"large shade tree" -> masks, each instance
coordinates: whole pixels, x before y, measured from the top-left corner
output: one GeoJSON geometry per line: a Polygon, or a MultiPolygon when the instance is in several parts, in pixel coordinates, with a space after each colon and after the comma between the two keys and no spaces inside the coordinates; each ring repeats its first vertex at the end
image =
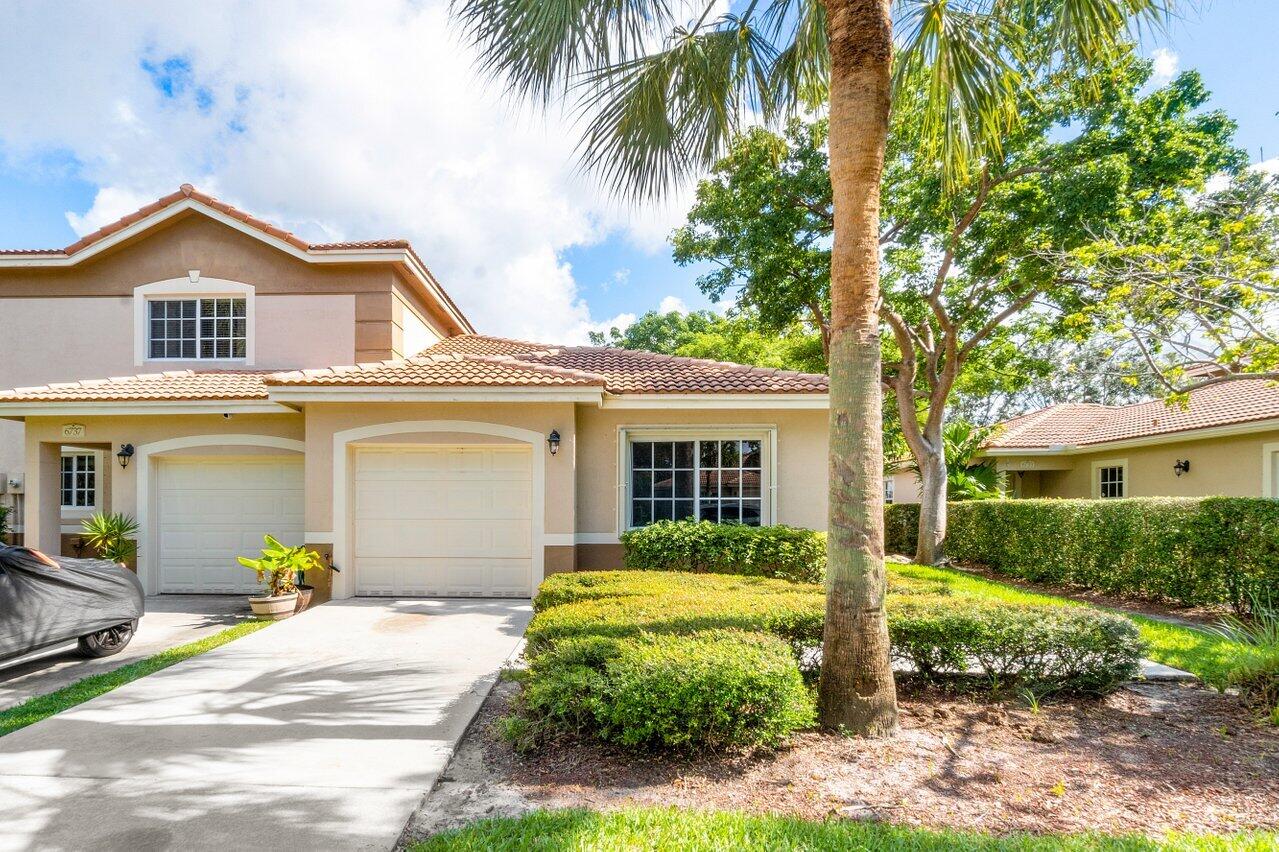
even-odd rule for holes
{"type": "Polygon", "coordinates": [[[768,123],[826,104],[830,124],[829,147],[834,220],[831,269],[828,595],[818,705],[822,726],[863,734],[891,734],[898,724],[884,604],[879,306],[879,192],[896,71],[898,90],[917,85],[931,107],[919,140],[919,156],[946,162],[948,173],[962,177],[996,149],[1000,132],[1015,120],[1025,32],[1039,29],[1051,36],[1053,62],[1085,65],[1111,50],[1134,16],[1155,18],[1167,0],[750,0],[725,8],[723,1],[690,3],[671,0],[456,0],[456,12],[490,72],[506,80],[514,93],[547,104],[566,97],[580,110],[585,127],[581,151],[583,163],[621,194],[636,198],[661,194],[713,165],[745,124],[758,118],[768,123]]]}
{"type": "MultiPolygon", "coordinates": [[[[1019,123],[1002,133],[999,153],[985,156],[980,169],[949,181],[942,164],[920,164],[915,142],[928,118],[929,105],[916,88],[903,93],[893,114],[882,193],[883,305],[880,313],[888,340],[883,359],[883,379],[922,486],[917,561],[933,564],[941,555],[950,486],[961,471],[949,470],[945,424],[957,398],[1018,391],[1071,365],[1091,370],[1088,378],[1113,394],[1119,370],[1137,373],[1113,345],[1114,305],[1132,306],[1132,288],[1121,298],[1108,291],[1123,244],[1146,242],[1156,222],[1175,223],[1188,245],[1196,198],[1212,178],[1241,172],[1248,159],[1232,142],[1234,125],[1223,113],[1201,110],[1208,96],[1197,73],[1187,72],[1162,87],[1150,89],[1151,65],[1129,49],[1118,50],[1088,76],[1063,73],[1042,58],[1039,73],[1026,79],[1018,94],[1019,123]],[[1107,337],[1079,346],[1078,335],[1100,329],[1107,337]],[[1079,267],[1086,258],[1096,258],[1088,282],[1079,267]],[[1104,301],[1107,310],[1083,310],[1104,301]]],[[[830,197],[826,176],[825,122],[794,122],[782,136],[754,127],[741,138],[700,187],[687,225],[672,238],[677,261],[713,264],[697,284],[717,300],[733,289],[740,305],[779,325],[801,318],[822,325],[829,297],[830,197]]],[[[1189,289],[1158,302],[1167,325],[1188,322],[1189,289]]],[[[1257,258],[1254,242],[1240,234],[1234,254],[1257,258]]],[[[1192,326],[1221,327],[1216,317],[1192,326]]]]}

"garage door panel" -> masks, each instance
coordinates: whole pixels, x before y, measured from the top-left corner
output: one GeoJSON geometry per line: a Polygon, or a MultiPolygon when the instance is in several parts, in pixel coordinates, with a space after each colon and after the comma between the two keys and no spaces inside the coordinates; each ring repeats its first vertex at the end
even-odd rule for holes
{"type": "Polygon", "coordinates": [[[175,593],[250,593],[260,589],[253,572],[239,565],[236,557],[257,555],[267,532],[289,545],[301,544],[304,530],[303,471],[301,457],[207,458],[160,459],[158,466],[158,536],[160,591],[175,593]]]}
{"type": "Polygon", "coordinates": [[[356,455],[354,530],[357,593],[373,595],[528,595],[531,591],[532,537],[531,452],[528,447],[420,447],[361,450],[356,455]]]}

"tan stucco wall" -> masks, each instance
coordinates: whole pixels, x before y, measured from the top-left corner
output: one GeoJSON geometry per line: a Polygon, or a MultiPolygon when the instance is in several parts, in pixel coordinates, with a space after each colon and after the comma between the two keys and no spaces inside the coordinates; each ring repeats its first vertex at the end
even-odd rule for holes
{"type": "Polygon", "coordinates": [[[1117,449],[1065,457],[1074,464],[1072,469],[1063,471],[1042,470],[1037,472],[1038,494],[1033,493],[1033,486],[1027,486],[1025,496],[1076,498],[1093,497],[1092,469],[1095,462],[1126,459],[1128,468],[1127,496],[1264,496],[1262,490],[1263,444],[1279,442],[1279,430],[1267,432],[1117,449]],[[1190,460],[1192,469],[1178,478],[1172,468],[1177,460],[1190,460]]]}
{"type": "Polygon", "coordinates": [[[894,503],[916,503],[920,502],[919,491],[919,482],[915,473],[911,471],[898,471],[889,475],[894,484],[894,503]]]}
{"type": "Polygon", "coordinates": [[[777,523],[825,530],[827,522],[827,478],[828,416],[826,410],[612,410],[583,405],[578,406],[577,479],[578,533],[617,535],[618,430],[622,427],[701,424],[723,426],[754,425],[777,426],[777,523]]]}
{"type": "Polygon", "coordinates": [[[392,344],[393,356],[397,358],[406,358],[417,354],[447,335],[447,331],[405,288],[398,284],[393,289],[391,318],[393,335],[392,344]]]}

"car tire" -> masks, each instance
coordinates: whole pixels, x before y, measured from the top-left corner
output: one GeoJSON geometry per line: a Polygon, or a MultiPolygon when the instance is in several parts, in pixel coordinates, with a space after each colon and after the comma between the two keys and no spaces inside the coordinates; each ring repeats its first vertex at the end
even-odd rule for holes
{"type": "Polygon", "coordinates": [[[78,641],[78,649],[84,656],[92,658],[100,658],[112,656],[120,652],[129,644],[139,623],[135,620],[80,637],[78,641]]]}

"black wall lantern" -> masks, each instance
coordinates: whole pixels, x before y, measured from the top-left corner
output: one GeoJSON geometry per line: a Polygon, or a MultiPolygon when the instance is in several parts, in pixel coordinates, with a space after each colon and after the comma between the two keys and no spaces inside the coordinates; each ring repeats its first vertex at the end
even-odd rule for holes
{"type": "Polygon", "coordinates": [[[560,446],[561,438],[557,430],[552,430],[547,439],[550,452],[552,455],[556,455],[560,446]]]}
{"type": "Polygon", "coordinates": [[[116,455],[122,468],[127,468],[130,460],[135,453],[135,447],[131,444],[123,444],[116,455]]]}
{"type": "Polygon", "coordinates": [[[1177,477],[1179,477],[1184,473],[1188,473],[1190,469],[1190,460],[1177,460],[1174,466],[1174,472],[1177,477]]]}

